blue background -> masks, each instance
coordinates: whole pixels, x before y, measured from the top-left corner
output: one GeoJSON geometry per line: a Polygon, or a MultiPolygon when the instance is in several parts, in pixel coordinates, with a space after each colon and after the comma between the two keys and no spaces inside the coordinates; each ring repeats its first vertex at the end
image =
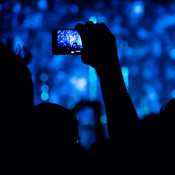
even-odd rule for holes
{"type": "MultiPolygon", "coordinates": [[[[175,96],[175,2],[171,1],[164,3],[160,1],[120,1],[114,0],[86,1],[76,0],[72,1],[66,0],[62,1],[50,0],[41,0],[19,1],[12,0],[10,1],[0,1],[0,37],[1,41],[9,45],[9,43],[15,52],[16,48],[25,46],[26,49],[31,52],[32,59],[28,66],[31,71],[34,84],[34,91],[35,105],[45,101],[59,104],[67,108],[72,109],[76,103],[83,99],[92,101],[97,99],[103,104],[99,82],[94,70],[81,62],[80,56],[66,56],[62,55],[58,56],[52,54],[51,44],[52,30],[56,28],[74,28],[77,23],[84,23],[90,20],[94,22],[104,22],[109,28],[116,38],[118,47],[118,53],[125,82],[134,105],[140,118],[144,115],[154,112],[155,113],[159,112],[161,106],[170,99],[175,96]]],[[[106,124],[105,113],[103,109],[102,114],[103,124],[106,124]]]]}

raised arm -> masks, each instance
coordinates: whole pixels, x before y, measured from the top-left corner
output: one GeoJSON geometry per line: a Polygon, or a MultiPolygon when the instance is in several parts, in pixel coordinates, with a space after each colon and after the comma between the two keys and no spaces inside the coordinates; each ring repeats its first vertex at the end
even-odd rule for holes
{"type": "Polygon", "coordinates": [[[104,23],[96,24],[89,21],[85,25],[81,24],[77,24],[76,28],[79,32],[82,39],[83,46],[84,52],[82,56],[82,60],[84,63],[94,67],[99,77],[101,86],[102,93],[106,109],[109,135],[110,139],[115,145],[122,146],[132,142],[136,139],[138,133],[139,123],[138,117],[136,113],[135,109],[127,92],[122,75],[118,58],[117,51],[117,47],[115,38],[109,30],[104,23]]]}

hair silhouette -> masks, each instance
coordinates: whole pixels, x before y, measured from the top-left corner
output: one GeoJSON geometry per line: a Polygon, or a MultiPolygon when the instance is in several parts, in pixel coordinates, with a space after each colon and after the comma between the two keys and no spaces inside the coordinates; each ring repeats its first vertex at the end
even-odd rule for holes
{"type": "Polygon", "coordinates": [[[26,164],[29,158],[29,152],[32,134],[32,119],[31,115],[33,107],[33,85],[30,72],[24,62],[20,57],[15,55],[12,50],[5,46],[4,44],[0,43],[1,63],[1,68],[2,72],[1,83],[2,81],[1,88],[2,93],[1,100],[1,109],[0,126],[1,134],[0,132],[1,138],[1,147],[0,152],[2,153],[0,157],[3,167],[11,165],[8,170],[13,172],[20,167],[20,164],[26,164]]]}

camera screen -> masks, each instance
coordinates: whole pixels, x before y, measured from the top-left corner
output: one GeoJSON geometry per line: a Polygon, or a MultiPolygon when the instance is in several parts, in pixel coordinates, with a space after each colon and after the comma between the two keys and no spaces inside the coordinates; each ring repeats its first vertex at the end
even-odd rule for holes
{"type": "Polygon", "coordinates": [[[70,49],[72,53],[73,52],[81,52],[82,46],[82,42],[79,34],[77,30],[58,30],[57,33],[57,39],[58,47],[70,49]]]}

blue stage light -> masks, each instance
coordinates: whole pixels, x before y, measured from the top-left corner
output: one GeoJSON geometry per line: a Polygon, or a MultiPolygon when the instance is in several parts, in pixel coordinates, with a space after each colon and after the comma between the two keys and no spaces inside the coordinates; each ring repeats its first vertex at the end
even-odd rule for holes
{"type": "Polygon", "coordinates": [[[172,60],[175,60],[175,49],[172,49],[169,53],[170,56],[172,60]]]}
{"type": "Polygon", "coordinates": [[[134,66],[132,66],[129,68],[130,72],[131,75],[135,76],[139,73],[139,69],[138,66],[132,65],[134,66]]]}
{"type": "Polygon", "coordinates": [[[50,91],[49,90],[49,86],[47,84],[43,84],[41,87],[41,91],[46,92],[50,91]]]}
{"type": "Polygon", "coordinates": [[[100,15],[100,17],[99,15],[97,19],[98,23],[102,23],[102,22],[106,24],[108,23],[108,19],[104,16],[100,15]]]}
{"type": "Polygon", "coordinates": [[[128,46],[128,42],[127,41],[123,41],[120,43],[120,47],[123,49],[126,49],[128,46]]]}
{"type": "Polygon", "coordinates": [[[44,10],[47,9],[48,4],[47,0],[38,0],[38,1],[37,5],[40,10],[44,10]]]}
{"type": "Polygon", "coordinates": [[[35,14],[31,14],[27,16],[26,17],[24,20],[22,26],[23,24],[23,27],[31,29],[35,29],[41,27],[43,19],[43,15],[40,13],[33,13],[35,14]]]}
{"type": "Polygon", "coordinates": [[[42,73],[40,76],[41,81],[46,82],[48,81],[48,74],[46,73],[42,73]]]}
{"type": "MultiPolygon", "coordinates": [[[[65,56],[61,55],[57,56],[59,55],[53,55],[49,62],[48,68],[49,66],[50,70],[55,70],[56,71],[60,69],[64,66],[65,56]]],[[[58,74],[60,73],[59,71],[58,74]]]]}
{"type": "Polygon", "coordinates": [[[136,5],[134,9],[136,13],[140,13],[142,10],[141,6],[139,5],[137,5],[137,7],[136,5]]]}
{"type": "Polygon", "coordinates": [[[13,45],[13,49],[16,54],[19,55],[21,54],[20,51],[21,53],[24,45],[24,44],[20,36],[16,36],[14,39],[13,45]]]}
{"type": "Polygon", "coordinates": [[[56,91],[50,91],[49,96],[49,100],[48,98],[49,102],[57,104],[60,104],[60,97],[56,91]]]}
{"type": "Polygon", "coordinates": [[[43,101],[47,101],[49,99],[49,95],[47,91],[46,93],[45,91],[41,93],[41,100],[43,101]]]}
{"type": "Polygon", "coordinates": [[[103,124],[107,124],[107,116],[106,115],[102,115],[100,118],[100,122],[103,124]]]}
{"type": "Polygon", "coordinates": [[[137,33],[138,37],[145,40],[146,39],[150,37],[148,36],[150,36],[148,31],[146,29],[142,28],[141,28],[137,30],[137,33]]]}
{"type": "Polygon", "coordinates": [[[124,81],[125,85],[128,91],[129,87],[129,71],[127,67],[122,67],[121,69],[124,81]]]}
{"type": "Polygon", "coordinates": [[[70,11],[75,14],[79,12],[79,8],[78,5],[75,4],[71,6],[70,11]]]}
{"type": "Polygon", "coordinates": [[[149,114],[150,111],[148,103],[148,99],[145,97],[141,97],[140,103],[141,109],[140,108],[142,115],[141,113],[142,116],[145,115],[149,114]]]}
{"type": "Polygon", "coordinates": [[[155,39],[153,42],[153,53],[155,57],[160,57],[162,52],[162,46],[160,40],[155,39]]]}
{"type": "Polygon", "coordinates": [[[175,98],[175,89],[171,91],[171,94],[172,98],[175,98]]]}
{"type": "Polygon", "coordinates": [[[97,18],[94,16],[93,16],[89,18],[89,21],[92,21],[95,25],[97,22],[97,18]]]}
{"type": "Polygon", "coordinates": [[[136,14],[142,14],[144,11],[144,7],[143,2],[139,1],[137,1],[133,3],[133,9],[136,14]]]}
{"type": "Polygon", "coordinates": [[[87,82],[86,78],[80,78],[74,77],[70,80],[71,82],[77,90],[82,91],[84,91],[86,88],[87,82]]]}
{"type": "Polygon", "coordinates": [[[17,3],[13,6],[13,12],[15,13],[19,13],[21,10],[21,4],[19,2],[17,3]]]}
{"type": "Polygon", "coordinates": [[[175,66],[170,66],[170,65],[166,67],[166,75],[167,79],[169,79],[174,80],[175,78],[175,66]]]}
{"type": "Polygon", "coordinates": [[[76,88],[81,91],[84,91],[86,87],[87,83],[87,80],[84,78],[82,78],[78,80],[77,83],[76,88]]]}
{"type": "Polygon", "coordinates": [[[153,92],[150,92],[149,95],[150,100],[152,101],[157,99],[158,97],[157,93],[153,92]]]}
{"type": "Polygon", "coordinates": [[[143,68],[141,72],[143,77],[146,79],[150,79],[150,80],[156,77],[156,74],[157,76],[159,72],[158,69],[159,71],[157,64],[155,60],[151,59],[147,60],[144,64],[143,68]]]}

